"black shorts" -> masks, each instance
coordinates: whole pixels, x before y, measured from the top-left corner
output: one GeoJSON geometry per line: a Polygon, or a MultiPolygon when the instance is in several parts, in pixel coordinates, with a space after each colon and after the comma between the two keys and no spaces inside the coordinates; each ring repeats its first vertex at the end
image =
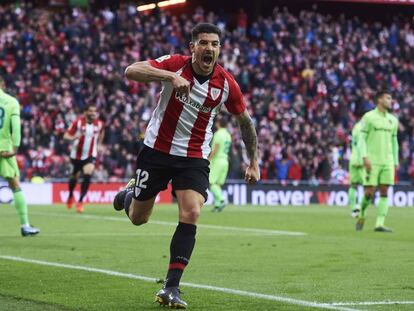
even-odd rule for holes
{"type": "Polygon", "coordinates": [[[172,190],[174,195],[176,190],[186,190],[191,189],[201,194],[207,201],[207,190],[209,186],[209,161],[205,159],[184,157],[171,155],[158,151],[145,145],[140,152],[137,158],[136,185],[135,183],[134,199],[141,201],[145,201],[156,196],[161,191],[166,189],[170,180],[172,181],[172,190]]]}
{"type": "Polygon", "coordinates": [[[95,164],[96,158],[94,157],[89,157],[89,158],[82,160],[72,159],[71,157],[71,162],[73,166],[73,175],[77,174],[78,172],[82,170],[84,166],[90,163],[95,164]]]}

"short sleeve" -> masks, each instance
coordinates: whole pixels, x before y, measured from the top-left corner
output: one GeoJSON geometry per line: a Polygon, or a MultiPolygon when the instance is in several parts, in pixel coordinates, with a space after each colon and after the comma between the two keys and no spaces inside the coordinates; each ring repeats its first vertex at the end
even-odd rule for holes
{"type": "Polygon", "coordinates": [[[182,66],[183,67],[189,58],[189,57],[184,56],[180,55],[165,55],[153,60],[149,60],[148,63],[152,66],[156,68],[174,72],[179,70],[182,66]]]}
{"type": "Polygon", "coordinates": [[[78,120],[74,120],[76,121],[73,121],[69,129],[68,130],[68,134],[72,135],[76,135],[75,134],[77,130],[77,126],[78,120]]]}
{"type": "Polygon", "coordinates": [[[218,133],[216,132],[213,136],[211,144],[212,148],[215,144],[217,144],[218,139],[217,135],[218,137],[218,133]]]}
{"type": "Polygon", "coordinates": [[[361,132],[365,134],[369,134],[368,133],[370,130],[370,120],[368,116],[368,114],[365,114],[361,120],[361,132]]]}
{"type": "Polygon", "coordinates": [[[225,105],[228,111],[233,114],[237,115],[242,113],[246,108],[246,104],[245,103],[239,86],[233,77],[229,76],[228,78],[229,88],[229,93],[227,101],[226,100],[225,105]]]}
{"type": "Polygon", "coordinates": [[[20,116],[20,107],[18,102],[16,100],[16,103],[12,105],[11,114],[11,116],[20,116]]]}
{"type": "Polygon", "coordinates": [[[394,121],[395,119],[394,123],[395,122],[394,132],[393,135],[397,136],[398,134],[399,123],[398,119],[395,118],[394,121]]]}

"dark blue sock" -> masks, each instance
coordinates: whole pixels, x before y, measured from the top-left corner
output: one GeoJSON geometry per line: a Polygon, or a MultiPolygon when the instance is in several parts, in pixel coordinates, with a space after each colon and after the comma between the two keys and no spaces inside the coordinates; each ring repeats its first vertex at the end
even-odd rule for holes
{"type": "Polygon", "coordinates": [[[124,203],[124,209],[127,216],[129,217],[129,209],[133,196],[133,191],[129,191],[125,196],[124,203]]]}

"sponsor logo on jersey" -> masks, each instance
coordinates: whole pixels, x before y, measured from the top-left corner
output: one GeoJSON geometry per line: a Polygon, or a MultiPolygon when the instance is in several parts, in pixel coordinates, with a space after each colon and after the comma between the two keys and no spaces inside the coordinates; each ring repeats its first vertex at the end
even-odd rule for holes
{"type": "Polygon", "coordinates": [[[211,111],[211,107],[206,107],[199,103],[193,101],[187,96],[183,94],[181,94],[175,93],[175,98],[177,99],[184,104],[188,105],[199,110],[204,113],[208,113],[211,111]]]}
{"type": "Polygon", "coordinates": [[[374,130],[377,131],[391,132],[391,129],[390,128],[378,127],[374,127],[374,130]]]}

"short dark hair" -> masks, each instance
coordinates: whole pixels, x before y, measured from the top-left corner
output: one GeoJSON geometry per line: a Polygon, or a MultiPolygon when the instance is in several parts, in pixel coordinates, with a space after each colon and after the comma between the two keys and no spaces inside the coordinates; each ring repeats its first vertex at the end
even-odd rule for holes
{"type": "Polygon", "coordinates": [[[377,92],[375,95],[375,103],[377,104],[379,99],[383,96],[387,94],[391,94],[392,93],[388,90],[386,89],[382,89],[378,91],[377,92]]]}
{"type": "Polygon", "coordinates": [[[84,111],[90,110],[88,109],[92,107],[93,108],[97,108],[96,104],[94,103],[89,103],[85,106],[84,111]]]}
{"type": "Polygon", "coordinates": [[[219,119],[217,120],[221,128],[222,126],[223,128],[227,126],[228,122],[227,118],[223,117],[219,117],[221,118],[217,118],[219,119]]]}
{"type": "Polygon", "coordinates": [[[199,34],[202,33],[214,33],[221,37],[221,32],[220,28],[213,24],[209,23],[199,23],[192,29],[191,34],[191,38],[192,42],[195,42],[197,39],[199,34]]]}

